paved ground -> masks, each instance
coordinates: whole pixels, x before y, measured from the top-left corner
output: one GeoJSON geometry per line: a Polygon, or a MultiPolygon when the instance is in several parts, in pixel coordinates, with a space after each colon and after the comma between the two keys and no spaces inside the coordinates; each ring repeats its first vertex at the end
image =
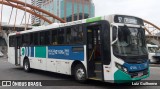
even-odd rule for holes
{"type": "MultiPolygon", "coordinates": [[[[76,89],[74,88],[79,89],[115,89],[120,88],[122,89],[122,85],[121,87],[114,86],[111,84],[107,83],[103,83],[96,81],[88,81],[91,83],[86,84],[82,84],[82,86],[75,86],[75,85],[79,84],[78,82],[74,81],[72,77],[70,76],[63,75],[49,72],[37,70],[33,70],[31,73],[27,73],[22,70],[24,69],[15,66],[7,62],[7,59],[3,58],[0,58],[0,80],[67,80],[69,82],[73,83],[74,86],[57,86],[45,87],[0,87],[0,89],[29,89],[27,88],[36,89],[76,89]]],[[[160,80],[160,66],[158,65],[151,65],[151,76],[146,80],[160,80]]],[[[124,89],[128,88],[133,89],[154,89],[152,88],[156,89],[160,88],[160,86],[131,86],[123,88],[124,89]]]]}

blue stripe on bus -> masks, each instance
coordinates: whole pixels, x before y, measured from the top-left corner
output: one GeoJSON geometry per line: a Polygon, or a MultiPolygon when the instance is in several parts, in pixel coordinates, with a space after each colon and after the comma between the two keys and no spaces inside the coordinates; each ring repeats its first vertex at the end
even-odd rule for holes
{"type": "Polygon", "coordinates": [[[83,61],[84,59],[84,51],[73,52],[72,49],[73,46],[48,46],[48,58],[60,59],[69,60],[78,60],[83,61]]]}
{"type": "Polygon", "coordinates": [[[30,51],[31,53],[31,47],[28,47],[28,56],[31,57],[30,51]]]}
{"type": "Polygon", "coordinates": [[[140,64],[133,64],[125,63],[122,65],[128,69],[128,71],[132,72],[135,71],[140,71],[148,68],[149,66],[149,62],[147,60],[147,62],[140,64]]]}
{"type": "Polygon", "coordinates": [[[27,56],[29,56],[29,47],[27,47],[28,52],[27,50],[27,56]]]}
{"type": "Polygon", "coordinates": [[[34,47],[31,47],[31,57],[34,57],[34,47]]]}
{"type": "Polygon", "coordinates": [[[25,56],[27,56],[28,48],[29,47],[25,47],[25,56]]]}

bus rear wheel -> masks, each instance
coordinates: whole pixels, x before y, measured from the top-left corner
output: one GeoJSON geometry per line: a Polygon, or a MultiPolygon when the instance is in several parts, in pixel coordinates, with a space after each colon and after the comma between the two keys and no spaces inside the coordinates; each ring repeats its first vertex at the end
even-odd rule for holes
{"type": "Polygon", "coordinates": [[[86,71],[83,65],[81,64],[77,64],[79,65],[76,65],[74,72],[75,79],[79,82],[85,82],[86,80],[86,71]]]}
{"type": "Polygon", "coordinates": [[[24,71],[29,72],[30,72],[31,68],[30,70],[30,64],[28,59],[25,59],[23,65],[24,71]]]}

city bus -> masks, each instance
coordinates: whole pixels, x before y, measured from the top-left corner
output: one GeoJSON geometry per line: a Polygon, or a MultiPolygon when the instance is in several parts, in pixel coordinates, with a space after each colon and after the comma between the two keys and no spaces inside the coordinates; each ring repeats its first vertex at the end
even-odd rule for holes
{"type": "Polygon", "coordinates": [[[136,81],[147,78],[150,75],[148,53],[146,48],[145,37],[145,33],[143,20],[137,17],[125,15],[120,15],[116,14],[114,15],[110,15],[99,17],[90,18],[71,22],[63,23],[54,23],[50,25],[37,27],[30,30],[22,31],[9,34],[8,59],[10,63],[23,67],[26,72],[28,72],[32,69],[36,69],[64,74],[69,75],[73,75],[78,82],[83,82],[89,79],[93,80],[97,80],[106,82],[121,83],[131,81],[136,81]]]}
{"type": "Polygon", "coordinates": [[[149,54],[148,58],[149,56],[150,63],[160,63],[160,51],[158,45],[152,44],[147,44],[148,56],[149,54]]]}

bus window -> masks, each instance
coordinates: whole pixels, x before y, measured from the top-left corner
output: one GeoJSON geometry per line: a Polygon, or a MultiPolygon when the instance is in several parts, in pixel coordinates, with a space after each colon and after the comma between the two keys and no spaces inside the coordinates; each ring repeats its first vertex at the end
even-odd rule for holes
{"type": "Polygon", "coordinates": [[[29,43],[30,35],[31,34],[23,34],[22,37],[22,44],[20,45],[24,46],[28,46],[30,42],[29,43]]]}
{"type": "Polygon", "coordinates": [[[34,45],[39,45],[38,36],[38,32],[34,33],[33,32],[34,38],[34,45]]]}
{"type": "Polygon", "coordinates": [[[59,29],[58,32],[58,44],[64,44],[64,29],[59,29]]]}
{"type": "Polygon", "coordinates": [[[16,37],[17,41],[17,47],[20,47],[21,45],[21,40],[22,42],[21,37],[22,36],[18,36],[16,37]]]}
{"type": "Polygon", "coordinates": [[[10,47],[14,47],[14,45],[15,41],[14,36],[10,36],[9,39],[9,45],[10,47]]]}
{"type": "Polygon", "coordinates": [[[71,37],[72,39],[71,32],[71,28],[67,28],[66,37],[66,42],[67,44],[71,44],[71,37]]]}
{"type": "Polygon", "coordinates": [[[57,41],[57,30],[53,30],[52,33],[52,43],[50,44],[54,45],[57,45],[58,44],[57,41]]]}
{"type": "Polygon", "coordinates": [[[74,26],[71,31],[71,34],[72,38],[71,43],[75,44],[80,43],[84,42],[83,41],[83,31],[82,26],[74,26]]]}
{"type": "Polygon", "coordinates": [[[79,42],[82,43],[83,41],[83,27],[81,26],[79,26],[78,37],[79,42]]]}
{"type": "Polygon", "coordinates": [[[50,43],[50,31],[45,31],[45,45],[49,45],[50,43]]]}
{"type": "Polygon", "coordinates": [[[31,46],[34,45],[34,34],[32,32],[30,35],[30,44],[31,46]]]}
{"type": "Polygon", "coordinates": [[[40,45],[45,45],[45,32],[40,32],[40,45]]]}

